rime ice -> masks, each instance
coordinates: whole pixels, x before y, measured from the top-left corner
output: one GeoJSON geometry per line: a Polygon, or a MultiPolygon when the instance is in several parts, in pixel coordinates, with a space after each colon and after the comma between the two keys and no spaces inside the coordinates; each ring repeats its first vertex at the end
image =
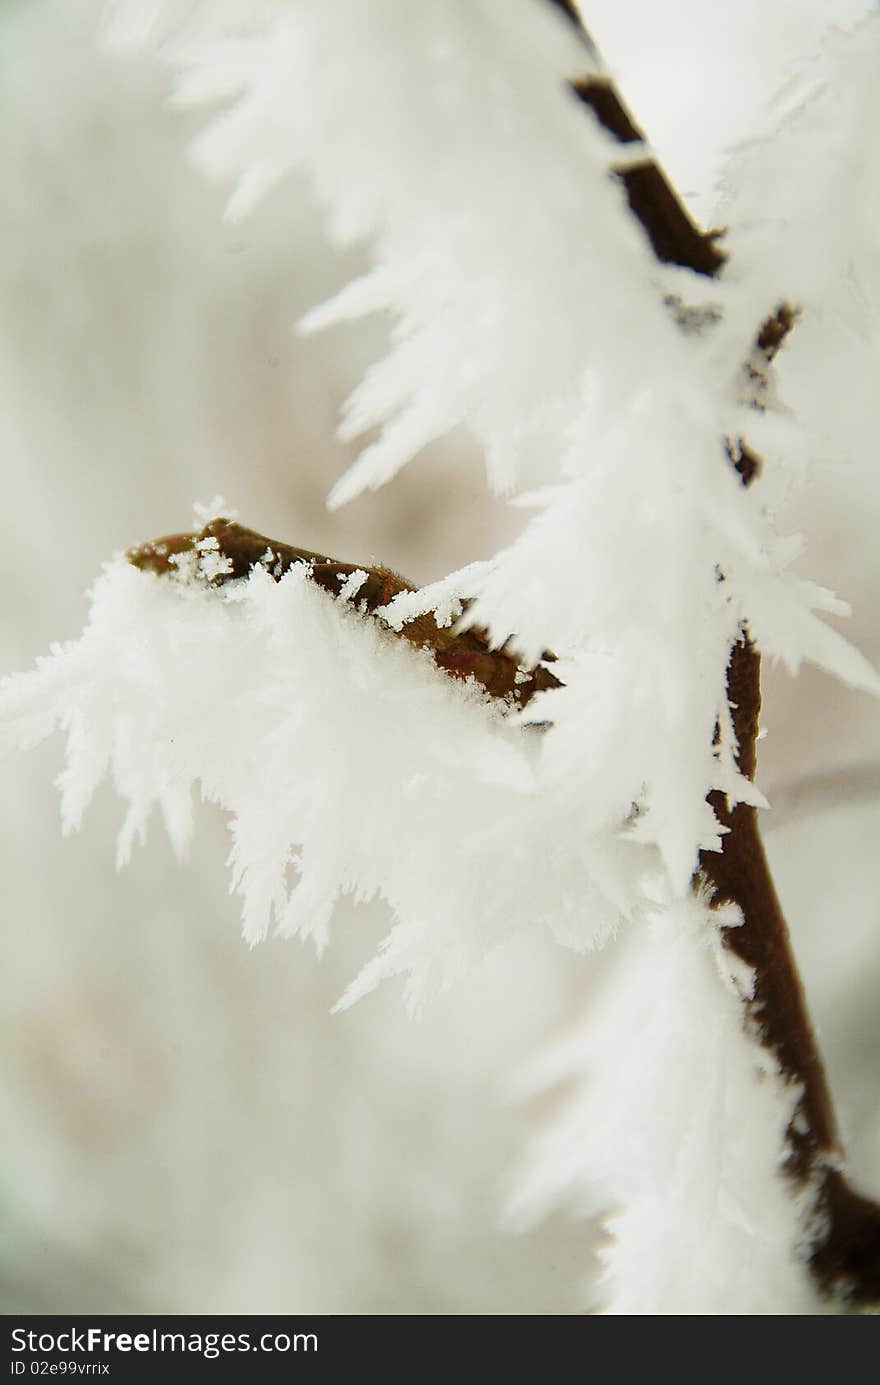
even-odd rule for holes
{"type": "MultiPolygon", "coordinates": [[[[796,1313],[812,1302],[794,1253],[801,1212],[781,1194],[774,1165],[791,1105],[772,1070],[759,1082],[737,1008],[750,978],[717,974],[717,923],[689,888],[700,850],[723,846],[707,792],[761,804],[761,793],[737,774],[726,690],[728,651],[743,630],[794,671],[805,658],[875,693],[878,676],[821,616],[846,610],[833,594],[795,575],[783,504],[805,451],[826,453],[840,437],[854,454],[875,408],[876,363],[877,163],[853,166],[856,133],[876,82],[877,20],[832,41],[822,57],[827,82],[730,171],[733,267],[716,294],[724,312],[687,337],[662,305],[672,284],[687,312],[689,276],[659,271],[608,170],[621,155],[566,93],[564,80],[587,59],[547,6],[523,4],[514,26],[501,0],[425,0],[401,21],[398,0],[307,0],[273,11],[248,37],[176,52],[184,101],[230,101],[196,148],[203,167],[236,183],[229,214],[239,216],[294,166],[311,172],[337,242],[368,241],[375,266],[301,324],[312,331],[377,311],[391,315],[394,340],[347,402],[343,435],[379,432],[331,494],[335,505],[388,481],[428,443],[464,424],[483,448],[488,482],[530,510],[521,537],[494,558],[388,604],[389,625],[434,609],[440,622],[477,620],[500,642],[514,629],[526,661],[553,647],[564,687],[537,697],[523,717],[504,717],[476,687],[452,684],[429,661],[292,571],[277,584],[263,571],[217,592],[165,582],[117,563],[98,582],[85,635],[3,687],[4,741],[29,746],[60,726],[68,740],[61,786],[65,827],[76,826],[97,783],[109,774],[127,807],[118,850],[124,861],[157,805],[179,854],[190,838],[193,787],[230,812],[232,872],[250,942],[274,928],[326,942],[338,897],[386,899],[394,924],[383,950],[350,986],[345,1005],[389,975],[404,974],[413,1005],[514,932],[546,928],[570,948],[597,946],[627,922],[633,953],[586,1032],[546,1062],[550,1077],[586,1077],[540,1149],[528,1191],[534,1211],[570,1197],[583,1208],[619,1202],[605,1287],[611,1312],[758,1311],[767,1299],[796,1313]],[[804,305],[781,402],[769,393],[764,416],[743,408],[736,381],[757,329],[783,293],[804,305]],[[743,433],[765,454],[765,476],[746,492],[730,468],[721,439],[743,433]],[[784,410],[794,404],[808,424],[799,433],[784,410]],[[831,237],[823,212],[846,207],[831,237]],[[817,168],[841,170],[833,192],[817,168]]],[[[206,548],[201,570],[223,560],[206,548]]]]}

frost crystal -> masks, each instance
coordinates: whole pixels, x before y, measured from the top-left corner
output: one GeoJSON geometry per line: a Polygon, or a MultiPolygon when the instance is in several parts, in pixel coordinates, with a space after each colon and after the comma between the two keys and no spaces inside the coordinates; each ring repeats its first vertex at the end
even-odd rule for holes
{"type": "Polygon", "coordinates": [[[61,786],[64,829],[76,828],[97,784],[108,774],[128,807],[117,854],[124,862],[157,804],[179,855],[190,840],[192,787],[230,812],[232,874],[249,942],[275,929],[325,944],[338,897],[386,900],[392,930],[340,1002],[342,1006],[399,973],[414,1007],[512,934],[542,928],[574,949],[598,946],[628,920],[631,950],[588,1029],[549,1055],[535,1086],[572,1078],[573,1095],[541,1147],[517,1207],[522,1217],[570,1199],[583,1211],[616,1200],[607,1285],[609,1312],[804,1311],[811,1299],[793,1250],[806,1210],[780,1195],[777,1163],[795,1098],[771,1064],[760,1075],[740,1021],[755,978],[719,948],[721,919],[692,887],[700,853],[724,846],[707,794],[763,806],[761,790],[739,774],[726,682],[730,649],[744,636],[794,671],[807,659],[858,688],[880,693],[878,674],[821,615],[846,615],[846,603],[793,571],[802,544],[786,532],[784,500],[807,458],[863,448],[876,398],[880,162],[855,134],[875,126],[879,17],[827,43],[809,88],[783,113],[775,138],[741,152],[728,178],[733,265],[713,290],[658,267],[611,171],[624,157],[566,86],[588,55],[550,4],[483,0],[290,0],[224,31],[211,6],[193,5],[169,45],[183,104],[221,106],[193,151],[203,169],[234,184],[228,216],[242,217],[291,169],[309,172],[337,244],[368,243],[374,267],[299,322],[306,334],[383,312],[392,336],[345,405],[342,437],[374,436],[329,496],[335,506],[389,481],[429,443],[465,425],[483,451],[488,484],[528,512],[521,534],[503,551],[420,591],[397,594],[372,621],[357,609],[364,571],[340,573],[338,596],[318,589],[303,562],[273,581],[271,548],[247,577],[213,588],[231,569],[215,540],[203,540],[170,581],[116,561],[97,582],[85,634],[2,686],[3,745],[32,746],[60,726],[68,740],[61,786]],[[519,714],[492,702],[476,682],[456,682],[391,632],[433,612],[438,628],[478,626],[533,665],[550,647],[561,686],[538,694],[519,714]],[[782,384],[741,375],[759,327],[786,294],[803,312],[782,384]],[[746,436],[762,450],[766,470],[747,490],[732,467],[724,441],[746,436]]]}

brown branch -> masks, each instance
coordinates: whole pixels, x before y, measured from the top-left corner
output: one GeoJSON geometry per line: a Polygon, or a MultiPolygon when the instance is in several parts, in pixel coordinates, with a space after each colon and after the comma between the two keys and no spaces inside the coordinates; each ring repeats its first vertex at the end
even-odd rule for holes
{"type": "MultiPolygon", "coordinates": [[[[781,1072],[799,1094],[786,1139],[783,1168],[796,1185],[815,1191],[810,1267],[821,1288],[861,1307],[880,1302],[880,1206],[853,1189],[842,1172],[843,1156],[829,1086],[784,919],[759,834],[756,810],[743,803],[730,810],[723,794],[708,796],[719,822],[728,829],[720,852],[701,852],[700,872],[714,889],[713,906],[734,903],[742,911],[743,925],[723,930],[724,945],[754,970],[754,997],[746,1003],[747,1027],[777,1061],[781,1072]]],[[[658,164],[650,160],[621,168],[631,210],[643,226],[660,261],[680,265],[710,278],[716,276],[727,258],[715,243],[719,233],[699,231],[658,164]]],[[[727,689],[737,740],[739,770],[750,779],[755,775],[760,707],[760,654],[745,631],[729,657],[727,689]]],[[[795,323],[798,311],[783,303],[760,327],[751,359],[743,366],[751,406],[765,409],[771,364],[795,323]]],[[[644,138],[608,79],[592,77],[571,84],[580,99],[592,109],[602,126],[624,145],[644,138]]],[[[763,461],[743,439],[725,440],[726,451],[745,486],[759,477],[763,461]]],[[[552,0],[578,25],[580,16],[570,0],[552,0]]]]}
{"type": "MultiPolygon", "coordinates": [[[[213,586],[244,577],[255,567],[262,567],[278,581],[295,563],[307,566],[310,579],[326,592],[337,597],[345,580],[358,572],[365,574],[354,599],[359,610],[374,617],[393,597],[416,588],[390,569],[349,563],[274,540],[220,517],[211,521],[200,531],[170,535],[130,549],[125,556],[136,567],[162,575],[183,574],[188,563],[198,571],[200,562],[202,580],[213,586]]],[[[392,632],[418,648],[428,649],[438,667],[453,678],[474,678],[494,697],[522,709],[537,692],[560,686],[559,680],[544,665],[555,657],[546,650],[539,665],[524,667],[506,645],[493,649],[486,632],[476,626],[459,632],[453,627],[439,627],[432,613],[414,617],[392,632]]]]}
{"type": "MultiPolygon", "coordinates": [[[[701,852],[700,871],[714,890],[713,905],[736,904],[743,914],[742,926],[724,929],[724,944],[755,972],[754,997],[746,1003],[746,1026],[777,1061],[781,1072],[798,1093],[796,1113],[787,1131],[783,1168],[794,1183],[814,1189],[817,1220],[809,1263],[819,1286],[857,1306],[880,1302],[880,1206],[853,1190],[841,1171],[842,1153],[828,1084],[782,913],[761,842],[755,809],[741,803],[731,810],[722,794],[714,793],[708,798],[725,832],[722,852],[701,852]]],[[[162,574],[175,571],[186,553],[211,552],[228,559],[228,571],[206,565],[204,578],[213,585],[245,575],[257,564],[279,579],[294,563],[307,563],[311,580],[336,597],[344,580],[359,570],[366,574],[355,600],[365,614],[374,615],[396,594],[414,589],[403,579],[383,567],[360,567],[272,540],[219,518],[197,533],[176,534],[128,551],[134,565],[162,574]]],[[[720,233],[698,229],[659,165],[648,157],[616,170],[626,187],[630,208],[648,235],[657,258],[710,278],[716,276],[727,259],[716,243],[720,233]]],[[[439,629],[430,613],[406,623],[398,634],[416,646],[429,649],[437,665],[452,677],[474,677],[493,695],[521,708],[539,691],[561,685],[543,664],[523,669],[507,648],[492,649],[485,631],[439,629]]],[[[728,670],[728,694],[738,746],[738,764],[743,775],[754,778],[760,698],[760,655],[745,631],[731,652],[728,670]]],[[[753,407],[764,408],[770,365],[796,320],[796,311],[784,303],[760,326],[751,360],[743,366],[753,407]]],[[[572,84],[579,98],[622,144],[644,138],[609,81],[594,76],[572,84]]],[[[727,440],[727,454],[746,486],[760,474],[762,460],[743,439],[727,440]]],[[[553,0],[577,22],[570,0],[553,0]]]]}
{"type": "MultiPolygon", "coordinates": [[[[653,158],[647,157],[636,162],[630,162],[614,171],[625,187],[630,208],[646,232],[658,260],[688,268],[703,276],[714,278],[728,258],[716,243],[723,232],[700,230],[676,194],[662,167],[653,158]]],[[[624,105],[610,80],[594,75],[571,82],[572,89],[583,103],[591,108],[604,128],[622,144],[644,141],[643,134],[624,105]]]]}
{"type": "MultiPolygon", "coordinates": [[[[869,1305],[880,1300],[880,1206],[853,1189],[841,1170],[843,1154],[825,1069],[810,1018],[787,927],[775,890],[759,832],[756,809],[740,802],[731,812],[723,794],[714,793],[708,798],[721,824],[728,829],[722,851],[701,853],[701,870],[714,888],[713,906],[736,903],[742,912],[743,925],[723,930],[724,945],[755,972],[754,996],[746,1003],[748,1028],[775,1057],[782,1073],[799,1093],[787,1134],[783,1168],[797,1186],[810,1186],[815,1192],[813,1215],[817,1229],[810,1256],[810,1267],[824,1291],[839,1294],[854,1305],[869,1305]]],[[[746,636],[733,649],[728,670],[728,692],[739,749],[739,768],[750,778],[754,778],[760,697],[760,655],[746,636]]]]}
{"type": "MultiPolygon", "coordinates": [[[[654,158],[647,156],[613,170],[625,186],[631,210],[646,232],[658,260],[688,268],[706,277],[714,277],[728,258],[716,243],[723,233],[717,230],[703,231],[691,218],[665,172],[654,158]]],[[[647,143],[645,136],[609,78],[602,74],[592,73],[585,77],[574,79],[569,85],[579,100],[591,109],[604,129],[620,144],[647,143]]],[[[592,46],[576,6],[569,0],[548,0],[565,14],[583,40],[592,46]]]]}
{"type": "MultiPolygon", "coordinates": [[[[806,1180],[828,1155],[840,1156],[838,1134],[828,1085],[791,948],[788,930],[774,889],[758,829],[756,809],[740,802],[731,812],[724,795],[716,792],[708,796],[719,822],[727,829],[722,852],[703,852],[700,867],[715,889],[713,904],[735,903],[742,909],[743,925],[724,931],[724,944],[755,971],[755,991],[748,1005],[750,1026],[776,1055],[783,1073],[804,1088],[788,1131],[784,1168],[798,1181],[806,1180]]],[[[732,649],[728,671],[728,692],[742,773],[752,780],[756,766],[756,740],[760,707],[760,655],[746,636],[732,649]]]]}

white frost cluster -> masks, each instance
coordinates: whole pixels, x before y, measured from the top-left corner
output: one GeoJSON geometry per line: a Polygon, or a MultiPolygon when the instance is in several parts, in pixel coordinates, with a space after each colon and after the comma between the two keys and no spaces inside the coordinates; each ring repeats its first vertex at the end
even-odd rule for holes
{"type": "MultiPolygon", "coordinates": [[[[571,28],[544,0],[525,0],[512,10],[503,0],[425,0],[403,12],[395,0],[298,0],[267,9],[262,26],[209,39],[203,16],[169,43],[181,103],[228,103],[196,143],[195,156],[210,173],[236,182],[228,214],[239,217],[295,166],[309,171],[338,242],[369,239],[376,267],[306,318],[309,331],[380,310],[392,316],[392,342],[347,402],[344,436],[380,430],[330,496],[335,505],[388,480],[425,445],[464,422],[482,445],[489,482],[537,511],[515,543],[469,577],[470,614],[501,643],[512,633],[529,663],[548,645],[559,655],[566,691],[536,701],[529,715],[555,723],[541,754],[545,774],[555,764],[581,846],[611,837],[637,805],[637,836],[659,850],[676,894],[687,890],[700,848],[720,845],[705,795],[711,788],[762,803],[735,772],[724,684],[729,650],[742,628],[794,671],[805,657],[863,688],[880,689],[876,673],[814,611],[846,614],[846,604],[788,571],[800,543],[779,535],[760,483],[745,493],[724,454],[722,437],[746,423],[736,405],[736,367],[718,370],[718,352],[682,335],[662,303],[663,285],[706,297],[706,284],[690,274],[662,274],[609,168],[647,151],[615,145],[570,93],[565,82],[592,59],[571,28]]],[[[779,300],[771,295],[756,313],[751,333],[779,300]]],[[[768,472],[785,470],[785,458],[768,457],[768,472]]]]}
{"type": "Polygon", "coordinates": [[[877,429],[877,382],[880,372],[880,149],[874,134],[880,120],[877,75],[880,70],[880,12],[876,8],[851,31],[830,31],[823,45],[777,99],[768,132],[733,151],[724,176],[718,220],[728,227],[732,260],[729,268],[725,349],[731,362],[746,346],[755,316],[775,295],[801,307],[801,317],[779,362],[783,430],[775,439],[795,468],[822,468],[840,485],[855,491],[871,485],[873,500],[877,495],[876,469],[863,466],[864,451],[877,429]]]}
{"type": "MultiPolygon", "coordinates": [[[[719,787],[734,799],[755,796],[735,772],[724,691],[729,649],[743,627],[794,670],[805,657],[860,687],[880,688],[875,673],[813,610],[845,614],[845,604],[788,571],[799,541],[780,536],[760,484],[746,494],[723,455],[722,437],[755,419],[736,407],[736,365],[719,372],[717,352],[683,336],[661,302],[663,278],[609,168],[644,151],[622,151],[567,91],[567,77],[585,71],[591,54],[549,4],[526,0],[515,11],[500,0],[426,0],[403,13],[395,0],[299,0],[267,10],[263,27],[208,39],[203,18],[169,44],[181,102],[228,102],[196,144],[197,160],[213,175],[236,181],[229,215],[241,216],[295,165],[309,171],[338,242],[370,238],[376,267],[306,318],[309,331],[379,310],[392,315],[392,342],[346,405],[345,436],[381,429],[331,495],[335,504],[388,480],[425,445],[464,422],[482,444],[490,483],[536,508],[519,539],[469,578],[469,615],[501,642],[513,632],[528,662],[549,645],[559,656],[567,692],[536,702],[534,716],[555,722],[542,765],[558,764],[580,843],[615,830],[637,804],[639,837],[659,849],[677,893],[686,891],[701,846],[719,845],[705,793],[719,787]],[[711,751],[715,723],[721,723],[721,744],[711,751]]],[[[705,297],[705,282],[678,271],[674,283],[705,297]]],[[[778,300],[770,295],[755,312],[752,333],[778,300]]],[[[767,471],[784,470],[784,457],[770,456],[767,471]]]]}
{"type": "Polygon", "coordinates": [[[443,986],[501,940],[520,930],[546,926],[583,947],[609,932],[631,894],[631,865],[640,848],[601,836],[572,851],[569,797],[548,793],[541,762],[539,733],[513,728],[477,686],[453,681],[437,671],[431,658],[309,582],[307,565],[296,565],[278,584],[262,569],[215,592],[198,579],[159,578],[120,561],[108,566],[94,590],[90,622],[82,638],[44,658],[36,671],[7,679],[2,694],[3,742],[33,745],[60,725],[67,733],[68,759],[60,781],[64,827],[76,828],[96,786],[107,773],[129,807],[117,849],[122,864],[158,805],[177,853],[185,853],[192,826],[192,785],[231,812],[233,879],[243,899],[244,934],[252,943],[265,935],[273,916],[282,935],[300,933],[324,945],[334,901],[342,894],[388,900],[396,922],[385,949],[348,996],[360,995],[385,974],[408,972],[410,998],[417,1004],[427,986],[443,986]]]}
{"type": "MultiPolygon", "coordinates": [[[[5,685],[0,701],[7,742],[32,744],[61,725],[69,740],[62,784],[65,825],[75,827],[94,788],[108,772],[130,809],[119,840],[122,860],[158,803],[178,852],[190,837],[192,785],[232,813],[232,869],[252,942],[271,926],[323,942],[339,895],[387,900],[394,924],[383,950],[346,992],[350,1002],[386,975],[404,973],[413,1004],[514,932],[547,927],[572,947],[596,946],[629,919],[654,928],[642,960],[574,1047],[574,1071],[591,1070],[590,1106],[602,1128],[574,1110],[533,1188],[542,1203],[585,1178],[622,1205],[609,1258],[614,1312],[683,1311],[681,1285],[690,1285],[692,1311],[759,1311],[790,1278],[800,1216],[774,1181],[789,1105],[772,1072],[756,1087],[754,1050],[740,1034],[740,1000],[722,988],[706,942],[718,932],[689,886],[701,849],[723,845],[706,793],[762,804],[760,792],[738,776],[726,691],[728,652],[742,630],[794,670],[807,658],[855,686],[880,693],[878,675],[816,612],[845,614],[845,603],[790,571],[801,544],[779,533],[774,507],[783,485],[741,487],[721,441],[759,421],[736,401],[739,360],[789,280],[757,277],[758,250],[725,286],[659,270],[609,168],[627,156],[570,96],[565,78],[584,71],[588,54],[552,7],[537,0],[289,0],[212,39],[205,6],[169,47],[185,104],[224,103],[194,151],[204,169],[235,182],[229,215],[241,216],[292,168],[310,173],[337,243],[369,242],[375,267],[304,319],[308,332],[381,311],[391,318],[391,345],[347,401],[342,435],[376,434],[330,497],[338,505],[388,481],[427,444],[464,423],[483,449],[489,483],[533,512],[508,549],[435,587],[430,600],[442,624],[457,617],[462,596],[477,598],[466,614],[500,644],[513,632],[526,663],[551,646],[563,688],[538,696],[523,715],[505,714],[475,686],[452,683],[430,660],[357,611],[354,584],[339,601],[314,587],[301,565],[276,584],[262,570],[217,592],[112,564],[97,584],[85,635],[5,685]],[[718,334],[683,335],[662,303],[666,291],[732,303],[738,281],[750,286],[718,334]]],[[[798,463],[779,417],[769,412],[759,429],[770,478],[793,473],[798,463]]],[[[426,602],[406,594],[384,612],[393,628],[426,602]]],[[[793,162],[804,163],[811,125],[796,136],[793,162]]],[[[853,276],[853,296],[874,292],[853,276]]]]}
{"type": "Polygon", "coordinates": [[[516,1225],[528,1225],[560,1206],[588,1218],[613,1207],[604,1224],[609,1237],[599,1251],[602,1271],[591,1289],[596,1309],[616,1315],[818,1314],[833,1311],[812,1286],[805,1262],[812,1207],[809,1189],[795,1197],[779,1169],[779,1155],[798,1092],[781,1081],[768,1054],[757,1049],[743,1031],[740,997],[749,990],[749,970],[730,971],[736,959],[718,945],[718,916],[708,911],[706,898],[694,895],[655,915],[615,960],[615,969],[577,1030],[546,1051],[517,1078],[517,1093],[553,1101],[554,1119],[534,1140],[509,1211],[516,1225]]]}
{"type": "MultiPolygon", "coordinates": [[[[729,218],[732,260],[726,277],[737,291],[731,297],[743,313],[756,311],[773,293],[840,321],[864,338],[880,314],[880,253],[875,232],[880,211],[880,154],[870,136],[877,122],[876,76],[880,62],[880,17],[875,9],[851,31],[830,31],[818,53],[802,65],[797,77],[780,93],[772,109],[770,130],[733,150],[724,174],[720,214],[729,218]],[[806,163],[810,176],[791,176],[806,163]]],[[[794,349],[801,328],[789,344],[794,349]]]]}

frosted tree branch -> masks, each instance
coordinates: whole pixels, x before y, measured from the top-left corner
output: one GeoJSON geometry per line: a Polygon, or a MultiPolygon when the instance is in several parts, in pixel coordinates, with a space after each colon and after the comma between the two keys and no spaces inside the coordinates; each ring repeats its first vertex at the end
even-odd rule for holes
{"type": "MultiPolygon", "coordinates": [[[[208,585],[218,588],[228,581],[247,578],[253,569],[261,568],[278,581],[297,563],[304,566],[312,582],[324,591],[353,600],[360,612],[375,616],[415,648],[428,650],[439,668],[456,679],[474,678],[490,695],[523,709],[538,692],[562,686],[544,663],[556,661],[551,651],[543,651],[542,663],[526,669],[504,646],[493,647],[486,632],[475,626],[459,630],[438,616],[436,594],[408,611],[399,598],[417,591],[405,579],[385,568],[362,567],[302,549],[259,534],[225,518],[210,520],[200,531],[167,536],[129,550],[126,556],[134,567],[161,575],[185,574],[195,567],[208,585]]],[[[467,600],[454,598],[455,614],[460,617],[467,609],[467,600]]]]}
{"type": "Polygon", "coordinates": [[[392,931],[340,1002],[346,1006],[386,978],[403,975],[410,1004],[451,982],[512,933],[539,928],[575,950],[600,946],[625,924],[640,925],[649,963],[622,1007],[641,1034],[642,1050],[612,1013],[593,1017],[614,1063],[589,1063],[610,1153],[582,1138],[553,1176],[606,1179],[615,1215],[615,1311],[639,1311],[663,1298],[671,1259],[684,1263],[688,1293],[716,1309],[734,1265],[757,1256],[766,1279],[739,1280],[731,1312],[761,1301],[762,1283],[817,1299],[802,1262],[834,1302],[872,1303],[877,1293],[877,1208],[847,1185],[829,1090],[756,825],[764,799],[754,781],[762,653],[795,670],[807,658],[857,688],[880,693],[878,674],[819,614],[848,614],[844,601],[789,571],[801,545],[775,528],[786,468],[772,362],[793,328],[800,293],[763,281],[738,298],[718,235],[695,226],[591,48],[543,2],[524,0],[511,26],[508,0],[292,0],[227,33],[204,5],[171,45],[180,101],[216,107],[194,153],[207,172],[234,181],[228,215],[242,216],[294,167],[308,172],[336,243],[368,243],[374,266],[298,323],[308,333],[381,312],[390,318],[390,344],[346,401],[342,436],[372,435],[329,497],[333,507],[388,482],[428,444],[465,424],[483,451],[489,485],[532,513],[505,550],[417,591],[394,572],[296,548],[223,519],[138,546],[97,581],[85,634],[3,686],[4,740],[28,747],[61,726],[69,744],[61,784],[64,827],[76,827],[96,785],[109,773],[129,808],[117,849],[123,862],[157,804],[179,854],[190,839],[192,786],[230,812],[233,884],[242,897],[245,938],[301,934],[324,946],[339,896],[386,901],[392,931]],[[688,1068],[692,1086],[664,1086],[670,1068],[688,1068]],[[690,1185],[705,1162],[702,1211],[690,1185]],[[717,1277],[707,1291],[693,1255],[717,1277]],[[586,52],[591,71],[571,78],[586,52]]]}
{"type": "MultiPolygon", "coordinates": [[[[796,1184],[810,1187],[816,1196],[810,1214],[819,1228],[810,1253],[810,1266],[825,1291],[841,1293],[852,1304],[870,1305],[880,1299],[880,1205],[852,1189],[844,1173],[844,1157],[825,1068],[809,1014],[787,926],[775,890],[758,829],[756,807],[742,801],[732,806],[723,794],[713,790],[708,799],[726,832],[721,850],[700,852],[700,871],[713,890],[712,907],[736,906],[742,911],[742,926],[722,930],[723,944],[754,972],[754,988],[744,1002],[751,1031],[778,1061],[782,1072],[799,1094],[787,1128],[785,1169],[796,1184]]],[[[622,170],[631,210],[646,229],[657,257],[714,277],[727,259],[715,244],[716,235],[700,235],[662,171],[651,160],[622,170]]],[[[755,779],[761,698],[759,650],[745,633],[731,651],[727,683],[740,774],[755,779]]],[[[769,368],[796,322],[797,310],[784,302],[764,321],[756,337],[752,356],[744,365],[749,406],[764,410],[769,368]]],[[[610,84],[591,78],[573,85],[607,130],[624,144],[644,138],[610,84]]],[[[760,458],[742,438],[727,443],[728,454],[746,487],[761,473],[760,458]]],[[[565,0],[556,0],[577,24],[578,14],[565,0]]]]}

